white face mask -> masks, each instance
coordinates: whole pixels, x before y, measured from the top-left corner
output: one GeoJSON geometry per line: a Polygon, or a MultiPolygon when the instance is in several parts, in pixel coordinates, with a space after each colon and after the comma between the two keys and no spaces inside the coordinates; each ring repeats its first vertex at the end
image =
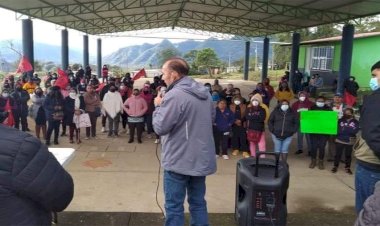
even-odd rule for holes
{"type": "Polygon", "coordinates": [[[324,107],[325,103],[323,102],[316,102],[316,106],[319,107],[324,107]]]}
{"type": "Polygon", "coordinates": [[[304,100],[305,102],[306,97],[302,96],[298,98],[300,99],[299,100],[303,102],[304,100]]]}
{"type": "Polygon", "coordinates": [[[70,98],[75,99],[76,97],[76,93],[69,93],[70,98]]]}
{"type": "Polygon", "coordinates": [[[4,93],[1,95],[5,98],[9,97],[9,94],[8,93],[4,93]]]}
{"type": "Polygon", "coordinates": [[[235,100],[234,103],[236,105],[240,105],[241,103],[241,101],[239,100],[235,100]]]}
{"type": "Polygon", "coordinates": [[[281,110],[283,111],[287,111],[289,109],[289,105],[285,104],[283,105],[281,105],[281,110]]]}
{"type": "Polygon", "coordinates": [[[259,104],[259,102],[255,100],[253,101],[252,102],[253,107],[254,106],[258,106],[259,104]]]}

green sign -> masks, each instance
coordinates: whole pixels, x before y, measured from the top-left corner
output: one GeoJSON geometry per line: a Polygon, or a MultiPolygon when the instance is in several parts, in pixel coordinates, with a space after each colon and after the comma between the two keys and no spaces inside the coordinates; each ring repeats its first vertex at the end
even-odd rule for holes
{"type": "Polygon", "coordinates": [[[322,134],[326,134],[335,135],[337,134],[338,126],[338,113],[334,111],[302,111],[300,116],[301,118],[300,122],[301,126],[301,133],[322,134]]]}

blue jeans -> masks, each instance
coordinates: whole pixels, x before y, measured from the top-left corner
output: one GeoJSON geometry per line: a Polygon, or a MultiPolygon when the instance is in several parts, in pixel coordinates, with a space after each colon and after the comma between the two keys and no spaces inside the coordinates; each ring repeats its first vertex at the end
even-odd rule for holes
{"type": "Polygon", "coordinates": [[[207,206],[206,202],[204,198],[206,190],[205,176],[189,176],[180,174],[165,170],[164,173],[164,183],[165,205],[166,217],[165,222],[165,226],[184,226],[184,202],[187,191],[190,215],[191,217],[190,222],[191,226],[208,226],[208,219],[207,206]]]}
{"type": "Polygon", "coordinates": [[[307,144],[308,151],[310,151],[311,147],[310,137],[309,134],[303,133],[302,134],[300,128],[297,133],[297,144],[298,150],[303,150],[303,144],[304,138],[303,140],[304,136],[305,136],[307,144]]]}
{"type": "Polygon", "coordinates": [[[286,138],[283,140],[278,139],[275,135],[272,134],[272,139],[274,143],[274,151],[279,153],[288,153],[288,149],[290,144],[292,140],[292,138],[291,136],[286,138]]]}
{"type": "Polygon", "coordinates": [[[367,198],[374,193],[374,190],[376,182],[380,181],[380,172],[373,171],[366,168],[357,163],[356,165],[355,182],[356,196],[356,200],[355,207],[358,214],[362,209],[364,203],[367,198]]]}

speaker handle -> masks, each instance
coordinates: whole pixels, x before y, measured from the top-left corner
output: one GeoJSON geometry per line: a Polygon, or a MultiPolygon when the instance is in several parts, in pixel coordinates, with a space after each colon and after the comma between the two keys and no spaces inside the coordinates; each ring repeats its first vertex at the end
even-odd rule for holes
{"type": "Polygon", "coordinates": [[[256,154],[256,160],[255,175],[253,176],[258,177],[258,173],[259,163],[260,155],[264,155],[262,154],[269,155],[274,155],[276,160],[275,167],[275,173],[274,177],[277,178],[278,178],[279,174],[278,172],[279,162],[280,154],[275,152],[263,152],[257,151],[256,154]]]}

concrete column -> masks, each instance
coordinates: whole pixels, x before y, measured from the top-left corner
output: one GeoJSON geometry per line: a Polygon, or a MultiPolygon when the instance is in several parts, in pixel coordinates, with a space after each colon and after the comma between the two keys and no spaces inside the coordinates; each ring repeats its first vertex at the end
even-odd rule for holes
{"type": "MultiPolygon", "coordinates": [[[[33,67],[34,69],[34,54],[33,27],[33,23],[31,19],[23,19],[22,22],[22,40],[23,54],[29,61],[33,67]]],[[[29,72],[28,71],[28,76],[32,77],[34,70],[29,72]]]]}
{"type": "Polygon", "coordinates": [[[102,78],[102,41],[99,37],[97,40],[97,71],[99,79],[101,76],[102,78]]]}
{"type": "Polygon", "coordinates": [[[249,64],[250,48],[250,43],[248,40],[245,44],[245,52],[244,69],[244,80],[248,80],[249,68],[249,64]]]}
{"type": "Polygon", "coordinates": [[[299,53],[300,38],[300,34],[296,32],[293,33],[292,41],[292,45],[291,60],[291,64],[289,80],[289,86],[293,88],[293,82],[295,71],[296,70],[298,69],[299,53]]]}
{"type": "Polygon", "coordinates": [[[89,42],[88,35],[84,35],[83,38],[83,68],[85,68],[88,64],[89,66],[89,42]]]}
{"type": "Polygon", "coordinates": [[[263,56],[262,69],[261,78],[261,82],[263,82],[263,80],[267,78],[268,74],[268,68],[269,50],[269,38],[265,37],[263,43],[263,56]]]}
{"type": "Polygon", "coordinates": [[[346,24],[343,28],[342,37],[342,44],[341,49],[340,62],[339,73],[338,78],[337,93],[343,94],[344,90],[344,81],[348,78],[349,78],[351,72],[352,54],[353,48],[354,30],[354,26],[350,24],[346,24]]]}
{"type": "Polygon", "coordinates": [[[65,29],[61,31],[61,59],[62,69],[65,70],[68,68],[69,64],[69,55],[68,38],[68,31],[69,30],[65,29]]]}

